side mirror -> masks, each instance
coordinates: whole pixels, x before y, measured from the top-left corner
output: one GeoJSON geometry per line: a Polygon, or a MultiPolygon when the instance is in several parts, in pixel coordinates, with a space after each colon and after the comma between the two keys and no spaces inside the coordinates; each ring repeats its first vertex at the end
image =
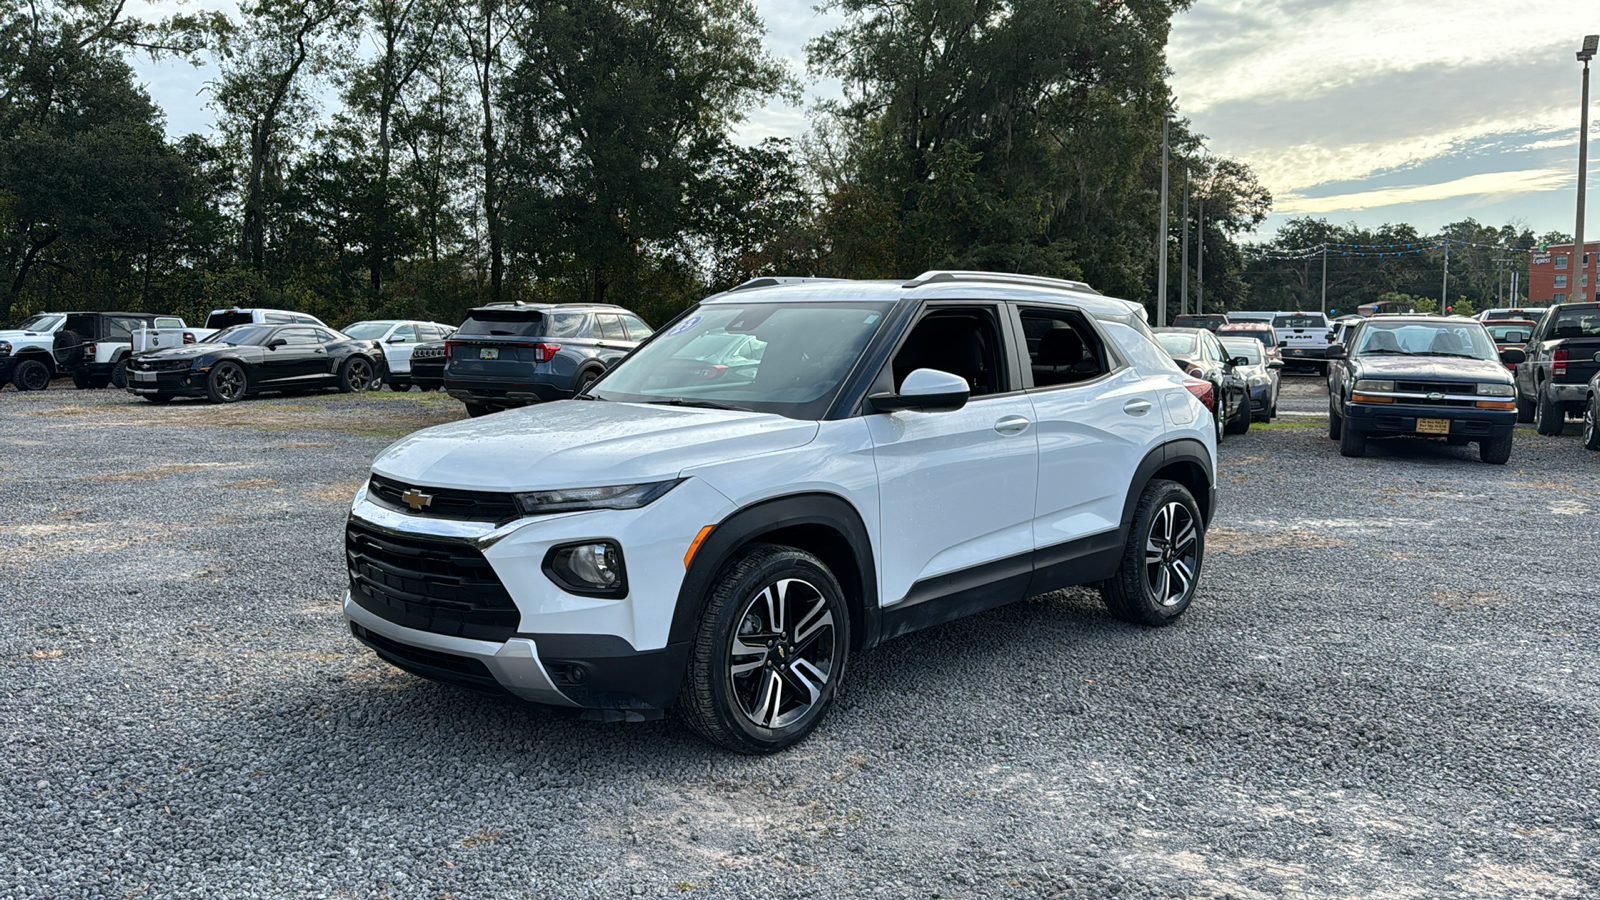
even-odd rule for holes
{"type": "Polygon", "coordinates": [[[1328,347],[1325,354],[1325,359],[1345,359],[1348,355],[1348,349],[1342,344],[1333,344],[1328,347]]]}
{"type": "Polygon", "coordinates": [[[1231,365],[1236,367],[1247,366],[1250,364],[1248,357],[1242,356],[1231,358],[1231,365]]]}
{"type": "Polygon", "coordinates": [[[1273,370],[1280,370],[1284,368],[1284,363],[1280,360],[1269,360],[1266,365],[1267,368],[1273,370]]]}
{"type": "Polygon", "coordinates": [[[390,337],[387,341],[388,344],[402,344],[407,343],[407,339],[399,335],[390,337]]]}
{"type": "Polygon", "coordinates": [[[288,343],[287,339],[279,337],[271,340],[266,344],[266,348],[270,350],[274,350],[278,347],[287,345],[288,343]]]}
{"type": "MultiPolygon", "coordinates": [[[[1502,362],[1513,365],[1522,363],[1526,361],[1526,354],[1524,350],[1517,348],[1508,348],[1501,351],[1499,355],[1502,362]]],[[[1597,359],[1600,359],[1600,354],[1596,354],[1597,359]]]]}
{"type": "Polygon", "coordinates": [[[965,379],[947,372],[926,368],[913,370],[904,380],[898,393],[882,393],[871,395],[869,399],[874,409],[881,412],[893,412],[907,410],[931,412],[960,410],[969,399],[969,387],[965,379]]]}

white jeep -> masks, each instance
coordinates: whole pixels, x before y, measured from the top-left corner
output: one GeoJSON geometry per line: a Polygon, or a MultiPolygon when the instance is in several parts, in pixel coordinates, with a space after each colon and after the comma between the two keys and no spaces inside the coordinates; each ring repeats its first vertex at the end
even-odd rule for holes
{"type": "Polygon", "coordinates": [[[1159,626],[1179,618],[1195,597],[1215,495],[1215,439],[1210,416],[1186,377],[1151,338],[1140,308],[1069,282],[987,273],[931,272],[905,283],[761,278],[703,301],[673,320],[578,397],[419,431],[380,454],[348,517],[346,617],[355,636],[396,666],[433,679],[617,718],[648,718],[674,706],[701,735],[736,752],[771,752],[799,741],[822,721],[853,655],[899,635],[1070,585],[1096,584],[1112,614],[1129,622],[1159,626]],[[705,351],[741,339],[761,345],[743,364],[730,366],[705,351]]]}

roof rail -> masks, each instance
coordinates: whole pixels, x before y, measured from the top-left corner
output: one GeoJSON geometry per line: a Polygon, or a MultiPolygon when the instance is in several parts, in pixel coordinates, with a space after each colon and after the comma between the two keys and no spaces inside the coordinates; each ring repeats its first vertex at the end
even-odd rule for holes
{"type": "Polygon", "coordinates": [[[905,283],[902,287],[913,288],[930,283],[967,281],[1069,289],[1098,295],[1100,293],[1085,282],[1039,276],[981,271],[939,270],[930,270],[905,283]]]}
{"type": "Polygon", "coordinates": [[[824,282],[833,282],[843,280],[835,278],[787,276],[764,276],[750,279],[728,290],[730,292],[746,289],[768,287],[789,284],[824,282]]]}

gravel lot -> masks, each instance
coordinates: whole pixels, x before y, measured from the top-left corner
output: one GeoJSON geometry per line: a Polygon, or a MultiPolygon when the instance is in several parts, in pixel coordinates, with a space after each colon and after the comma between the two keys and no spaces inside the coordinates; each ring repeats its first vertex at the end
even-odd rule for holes
{"type": "MultiPolygon", "coordinates": [[[[1180,625],[1154,632],[1113,623],[1090,592],[1060,592],[897,641],[858,657],[837,709],[813,739],[777,758],[739,758],[711,748],[669,722],[605,726],[431,684],[387,667],[351,639],[340,618],[343,510],[371,460],[395,435],[461,414],[440,395],[322,396],[152,408],[117,392],[61,390],[0,398],[0,897],[842,897],[1362,896],[1590,897],[1600,894],[1600,629],[1595,557],[1600,458],[1581,449],[1574,424],[1561,439],[1520,430],[1510,466],[1481,465],[1473,448],[1375,442],[1368,459],[1343,460],[1316,415],[1288,416],[1223,444],[1222,500],[1198,600],[1180,625]]],[[[1319,413],[1321,380],[1290,376],[1283,410],[1319,413]]]]}

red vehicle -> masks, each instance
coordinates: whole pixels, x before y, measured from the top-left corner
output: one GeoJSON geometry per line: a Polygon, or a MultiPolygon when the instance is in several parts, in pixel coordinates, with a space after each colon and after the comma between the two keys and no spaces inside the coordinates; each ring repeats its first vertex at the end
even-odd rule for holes
{"type": "MultiPolygon", "coordinates": [[[[1485,325],[1498,351],[1514,347],[1520,349],[1528,342],[1537,323],[1531,320],[1512,320],[1486,320],[1485,325]]],[[[1508,363],[1507,369],[1515,372],[1516,366],[1508,363]]]]}
{"type": "Polygon", "coordinates": [[[1215,331],[1219,337],[1227,336],[1246,337],[1257,340],[1263,344],[1264,363],[1274,360],[1282,361],[1276,330],[1270,325],[1259,322],[1241,322],[1223,325],[1215,331]]]}

